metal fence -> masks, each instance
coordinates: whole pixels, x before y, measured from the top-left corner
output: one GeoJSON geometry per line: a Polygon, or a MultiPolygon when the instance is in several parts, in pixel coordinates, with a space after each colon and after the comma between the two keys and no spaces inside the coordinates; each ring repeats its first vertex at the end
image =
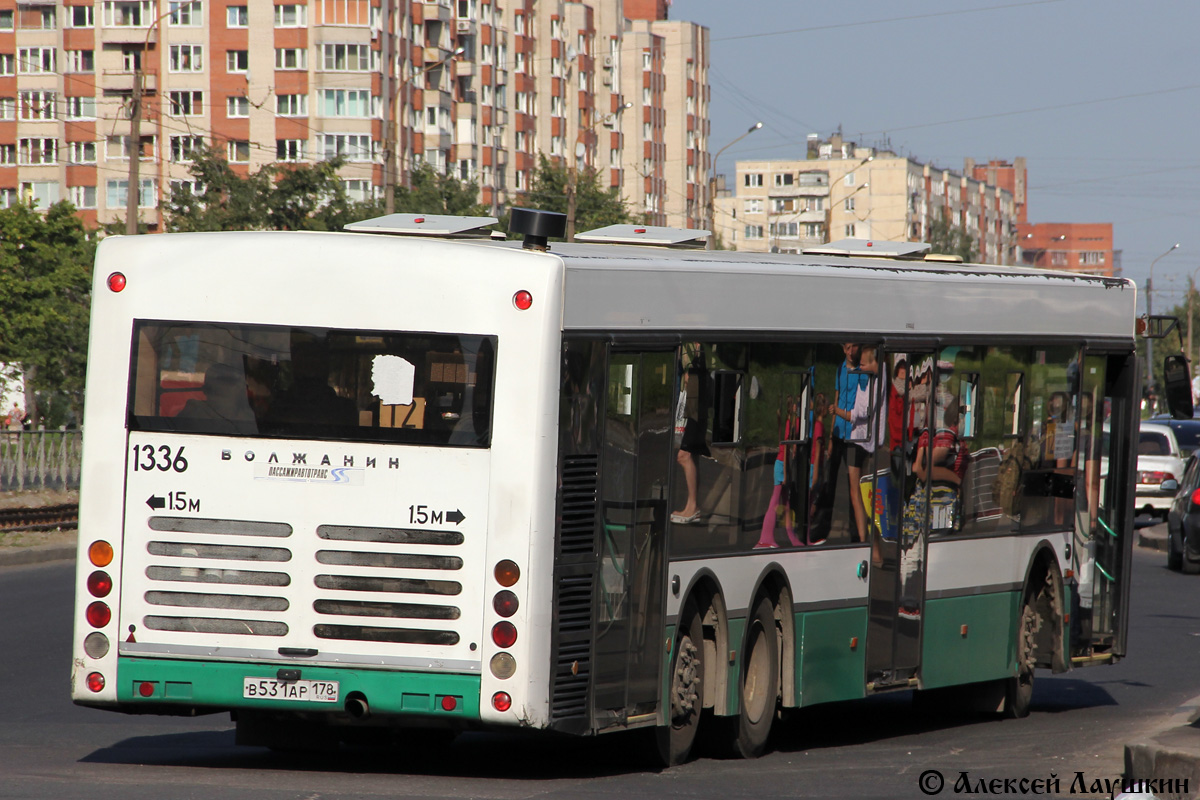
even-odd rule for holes
{"type": "Polygon", "coordinates": [[[0,491],[35,490],[55,489],[79,489],[81,466],[81,431],[41,431],[0,431],[0,491]]]}

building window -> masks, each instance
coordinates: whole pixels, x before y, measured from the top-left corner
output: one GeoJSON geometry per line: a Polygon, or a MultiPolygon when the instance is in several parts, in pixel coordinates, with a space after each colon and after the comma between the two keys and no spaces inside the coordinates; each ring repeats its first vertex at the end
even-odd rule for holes
{"type": "MultiPolygon", "coordinates": [[[[129,135],[107,135],[105,142],[105,159],[110,160],[128,160],[127,144],[129,139],[129,135]]],[[[139,160],[143,161],[152,160],[157,157],[156,136],[150,135],[141,137],[139,152],[139,160]]]]}
{"type": "MultiPolygon", "coordinates": [[[[319,96],[321,101],[318,111],[319,116],[334,117],[365,117],[370,116],[372,101],[369,89],[358,90],[324,89],[319,96]]],[[[429,112],[436,112],[437,107],[430,107],[429,112]]]]}
{"type": "Polygon", "coordinates": [[[275,68],[279,70],[295,70],[307,68],[307,50],[299,48],[275,48],[275,68]]]}
{"type": "Polygon", "coordinates": [[[241,118],[248,117],[250,106],[248,98],[244,96],[229,96],[227,99],[227,118],[241,118]]]}
{"type": "Polygon", "coordinates": [[[4,98],[0,98],[0,120],[7,121],[11,121],[16,119],[16,102],[15,98],[8,97],[4,98]]]}
{"type": "Polygon", "coordinates": [[[852,238],[856,236],[856,226],[853,222],[845,225],[845,237],[852,238]]]}
{"type": "Polygon", "coordinates": [[[373,155],[370,135],[360,134],[323,134],[321,138],[323,157],[329,159],[340,156],[349,161],[370,161],[373,155]]]}
{"type": "MultiPolygon", "coordinates": [[[[12,9],[0,10],[0,30],[5,31],[13,31],[15,28],[15,11],[12,9]]],[[[91,9],[89,6],[89,12],[91,9]]]]}
{"type": "Polygon", "coordinates": [[[178,135],[170,137],[170,161],[178,163],[185,163],[193,161],[195,155],[203,146],[203,137],[194,135],[178,135]]]}
{"type": "Polygon", "coordinates": [[[245,140],[232,140],[227,143],[227,160],[231,163],[248,163],[250,160],[250,142],[245,140]]]}
{"type": "Polygon", "coordinates": [[[14,54],[0,54],[0,75],[5,76],[11,76],[16,74],[16,59],[14,54]]]}
{"type": "Polygon", "coordinates": [[[203,22],[202,3],[198,0],[170,0],[169,6],[170,12],[169,20],[172,26],[189,27],[201,26],[203,22]]]}
{"type": "Polygon", "coordinates": [[[296,162],[303,161],[305,157],[305,140],[299,139],[281,139],[276,141],[276,161],[296,162]]]}
{"type": "Polygon", "coordinates": [[[248,7],[244,5],[238,6],[228,6],[226,24],[227,28],[244,28],[248,27],[248,7]]]}
{"type": "Polygon", "coordinates": [[[202,46],[195,44],[186,44],[184,45],[171,45],[169,51],[169,71],[174,72],[199,72],[203,70],[202,46]]]}
{"type": "Polygon", "coordinates": [[[744,212],[750,214],[757,214],[762,213],[763,207],[763,201],[760,197],[756,199],[746,199],[744,202],[744,212]]]}
{"type": "Polygon", "coordinates": [[[1050,254],[1051,258],[1050,261],[1053,266],[1066,266],[1067,262],[1067,253],[1064,251],[1052,251],[1050,254]]]}
{"type": "Polygon", "coordinates": [[[347,197],[351,202],[366,202],[374,199],[374,188],[371,181],[363,179],[342,180],[347,197]]]}
{"type": "Polygon", "coordinates": [[[91,73],[95,70],[93,50],[66,50],[67,69],[66,71],[70,73],[91,73]]]}
{"type": "Polygon", "coordinates": [[[188,90],[186,91],[173,91],[169,93],[170,115],[175,116],[199,116],[203,114],[203,92],[196,90],[188,90]]]}
{"type": "Polygon", "coordinates": [[[791,173],[776,173],[774,176],[774,187],[789,187],[793,185],[794,179],[794,175],[791,173]]]}
{"type": "Polygon", "coordinates": [[[227,53],[226,70],[230,73],[243,73],[248,72],[249,68],[248,63],[248,50],[229,50],[227,53]]]}
{"type": "Polygon", "coordinates": [[[811,239],[822,238],[823,234],[822,225],[819,223],[804,223],[804,236],[811,239]]]}
{"type": "Polygon", "coordinates": [[[64,112],[66,120],[88,120],[97,118],[97,113],[96,98],[88,96],[83,96],[79,97],[68,97],[64,98],[64,112]]]}
{"type": "Polygon", "coordinates": [[[18,140],[18,164],[31,166],[56,164],[58,141],[54,138],[23,138],[18,140]]]}
{"type": "Polygon", "coordinates": [[[295,4],[274,5],[275,27],[280,28],[306,27],[307,23],[307,6],[295,4]]]}
{"type": "Polygon", "coordinates": [[[322,49],[322,70],[327,71],[343,71],[360,72],[372,70],[371,48],[366,44],[323,44],[322,49]]]}
{"type": "Polygon", "coordinates": [[[20,27],[25,30],[53,30],[57,28],[56,8],[30,8],[19,8],[19,15],[20,27]]]}
{"type": "Polygon", "coordinates": [[[849,196],[844,202],[844,209],[847,211],[855,211],[855,198],[849,196]]]}
{"type": "Polygon", "coordinates": [[[0,207],[5,208],[9,208],[15,205],[19,200],[19,194],[17,189],[11,188],[0,189],[0,207]]]}
{"type": "Polygon", "coordinates": [[[77,142],[68,142],[68,151],[69,163],[74,164],[94,164],[97,160],[97,150],[95,142],[79,141],[77,142]]]}
{"type": "Polygon", "coordinates": [[[56,96],[54,92],[31,91],[31,92],[19,92],[20,106],[20,116],[21,120],[50,121],[55,118],[55,102],[56,96]]]}
{"type": "Polygon", "coordinates": [[[759,173],[749,173],[744,175],[744,186],[751,188],[763,187],[763,175],[759,173]]]}
{"type": "Polygon", "coordinates": [[[744,228],[744,238],[749,239],[762,239],[764,229],[762,225],[746,225],[744,228]]]}
{"type": "Polygon", "coordinates": [[[1080,254],[1080,264],[1090,266],[1103,265],[1105,262],[1105,252],[1101,251],[1085,251],[1080,254]]]}
{"type": "MultiPolygon", "coordinates": [[[[111,209],[126,207],[128,196],[128,180],[109,179],[106,185],[106,206],[111,209]]],[[[156,181],[151,178],[139,180],[140,189],[138,199],[138,205],[142,208],[154,207],[156,203],[156,181]]]]}
{"type": "Polygon", "coordinates": [[[60,201],[60,187],[58,181],[33,181],[31,182],[21,182],[20,187],[21,198],[37,207],[49,207],[60,201]]]}
{"type": "Polygon", "coordinates": [[[97,190],[96,186],[73,186],[69,188],[70,202],[78,209],[96,209],[97,190]]]}
{"type": "Polygon", "coordinates": [[[280,116],[307,116],[307,95],[301,94],[292,94],[288,95],[276,95],[276,113],[280,116]]]}
{"type": "Polygon", "coordinates": [[[154,0],[105,0],[103,7],[104,23],[105,27],[146,27],[155,19],[154,0]]]}
{"type": "Polygon", "coordinates": [[[805,211],[811,211],[820,212],[824,210],[824,197],[810,197],[805,199],[804,208],[805,211]]]}
{"type": "Polygon", "coordinates": [[[29,48],[19,48],[18,53],[18,69],[22,74],[56,73],[56,49],[52,47],[31,47],[29,48]]]}
{"type": "Polygon", "coordinates": [[[181,197],[186,196],[200,197],[203,193],[203,185],[199,182],[191,180],[176,180],[170,182],[170,188],[173,198],[177,196],[181,197]]]}
{"type": "Polygon", "coordinates": [[[844,177],[843,181],[845,186],[851,186],[855,185],[855,174],[852,172],[848,172],[844,177]]]}
{"type": "Polygon", "coordinates": [[[17,163],[17,153],[15,144],[2,144],[0,147],[0,166],[15,166],[17,163]]]}
{"type": "Polygon", "coordinates": [[[652,58],[650,53],[644,52],[642,55],[642,65],[643,71],[650,71],[652,64],[652,58]]]}
{"type": "Polygon", "coordinates": [[[94,28],[94,6],[90,5],[76,5],[66,7],[66,27],[73,28],[94,28]]]}

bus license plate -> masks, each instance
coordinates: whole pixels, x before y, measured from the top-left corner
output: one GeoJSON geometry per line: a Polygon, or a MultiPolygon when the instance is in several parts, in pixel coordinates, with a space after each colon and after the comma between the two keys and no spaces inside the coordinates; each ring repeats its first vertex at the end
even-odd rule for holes
{"type": "Polygon", "coordinates": [[[339,697],[339,683],[335,681],[303,680],[287,681],[262,678],[244,677],[243,695],[244,699],[272,699],[311,702],[337,702],[339,697]]]}

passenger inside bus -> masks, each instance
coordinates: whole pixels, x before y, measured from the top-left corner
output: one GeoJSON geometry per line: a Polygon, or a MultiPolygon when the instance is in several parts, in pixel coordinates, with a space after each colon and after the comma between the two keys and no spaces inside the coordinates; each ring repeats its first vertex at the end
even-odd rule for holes
{"type": "Polygon", "coordinates": [[[357,426],[357,408],[354,400],[340,396],[330,384],[332,375],[331,360],[327,347],[313,340],[294,339],[290,348],[291,362],[291,384],[276,395],[269,408],[268,419],[269,424],[304,424],[312,422],[326,426],[357,426]]]}
{"type": "Polygon", "coordinates": [[[206,430],[222,433],[243,434],[257,433],[258,425],[247,396],[245,377],[240,370],[227,364],[218,362],[211,365],[205,373],[203,385],[203,399],[195,398],[188,400],[178,415],[178,419],[204,421],[206,430]]]}

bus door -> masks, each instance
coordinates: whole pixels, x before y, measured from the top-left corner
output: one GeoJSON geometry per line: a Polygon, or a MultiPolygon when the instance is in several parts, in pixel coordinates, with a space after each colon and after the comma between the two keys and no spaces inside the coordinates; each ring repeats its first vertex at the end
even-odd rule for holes
{"type": "Polygon", "coordinates": [[[1139,408],[1137,402],[1140,374],[1135,357],[1129,354],[1104,354],[1085,349],[1080,378],[1079,440],[1076,483],[1076,520],[1072,560],[1077,579],[1072,599],[1072,655],[1083,658],[1124,654],[1130,577],[1129,572],[1133,535],[1133,493],[1139,408]]]}
{"type": "Polygon", "coordinates": [[[664,550],[669,497],[668,486],[674,415],[675,380],[675,351],[632,352],[613,349],[609,355],[601,482],[602,522],[601,568],[596,593],[595,671],[592,714],[599,729],[657,716],[661,670],[665,580],[664,550]]]}
{"type": "Polygon", "coordinates": [[[871,544],[870,553],[866,666],[868,684],[878,689],[907,684],[919,670],[929,525],[928,505],[929,487],[919,482],[913,468],[920,438],[938,412],[939,395],[935,359],[931,352],[881,354],[879,362],[880,387],[877,401],[889,403],[881,424],[887,429],[879,432],[871,470],[863,470],[865,482],[869,476],[874,485],[863,493],[869,498],[868,514],[871,544]]]}

